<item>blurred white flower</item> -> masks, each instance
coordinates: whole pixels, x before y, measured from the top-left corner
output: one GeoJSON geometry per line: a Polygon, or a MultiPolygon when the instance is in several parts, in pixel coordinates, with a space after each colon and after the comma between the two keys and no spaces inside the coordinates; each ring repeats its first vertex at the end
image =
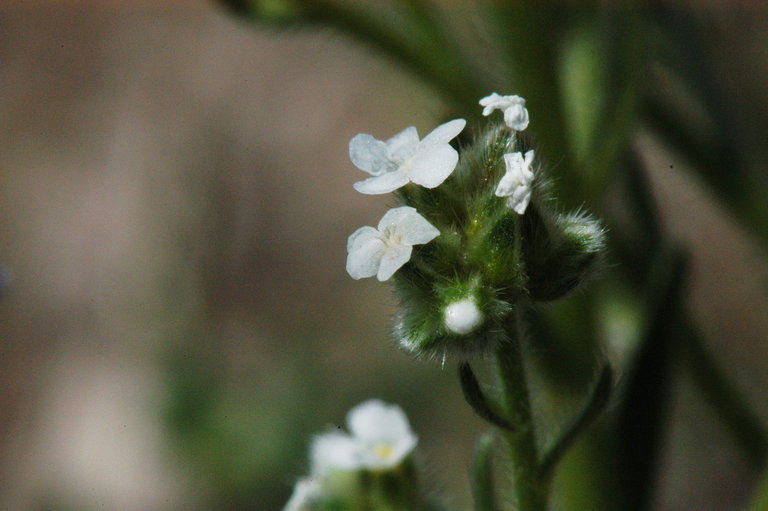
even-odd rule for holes
{"type": "Polygon", "coordinates": [[[453,332],[459,334],[467,334],[476,328],[482,322],[483,316],[473,298],[466,298],[449,304],[444,311],[444,321],[447,328],[453,332]]]}
{"type": "Polygon", "coordinates": [[[439,231],[418,213],[415,208],[404,206],[389,210],[382,218],[377,228],[366,226],[357,230],[349,237],[347,245],[348,255],[346,268],[351,278],[358,279],[376,275],[379,281],[386,281],[402,266],[410,259],[414,245],[427,243],[439,235],[439,231]]]}
{"type": "Polygon", "coordinates": [[[320,489],[318,481],[312,478],[302,478],[295,484],[293,492],[289,500],[283,509],[283,511],[310,511],[310,506],[312,501],[319,493],[320,489]]]}
{"type": "Polygon", "coordinates": [[[367,134],[359,134],[352,138],[349,145],[349,154],[354,165],[373,176],[365,180],[353,184],[356,190],[365,194],[382,194],[394,191],[410,182],[429,188],[434,188],[441,184],[454,170],[458,161],[458,152],[447,143],[462,131],[466,123],[465,119],[456,119],[438,126],[420,142],[416,128],[410,127],[397,134],[385,142],[378,140],[367,134]]]}
{"type": "Polygon", "coordinates": [[[532,191],[531,187],[534,177],[532,166],[534,155],[534,150],[529,150],[524,155],[520,152],[504,154],[506,173],[500,181],[494,195],[501,197],[508,197],[508,206],[521,215],[525,212],[530,200],[532,191]]]}
{"type": "Polygon", "coordinates": [[[479,104],[484,107],[483,112],[484,117],[490,115],[493,111],[498,109],[503,111],[506,125],[517,131],[523,131],[528,127],[529,121],[529,115],[525,105],[525,99],[516,95],[512,95],[502,96],[496,93],[492,94],[479,100],[479,104]]]}
{"type": "Polygon", "coordinates": [[[397,405],[390,405],[375,399],[364,402],[351,410],[347,416],[347,425],[351,434],[340,432],[332,432],[316,437],[313,445],[312,456],[313,475],[322,476],[330,469],[353,470],[385,470],[396,466],[412,452],[417,443],[417,437],[412,431],[404,413],[397,405]],[[336,449],[329,449],[332,444],[336,449]],[[341,441],[342,436],[347,440],[341,441]]]}
{"type": "Polygon", "coordinates": [[[354,439],[344,432],[338,431],[332,431],[315,437],[312,443],[310,451],[310,473],[317,476],[327,473],[329,469],[353,470],[358,468],[359,464],[359,445],[354,439]]]}
{"type": "Polygon", "coordinates": [[[364,467],[375,469],[384,469],[396,466],[410,454],[417,444],[417,437],[412,431],[407,418],[401,408],[396,405],[389,405],[379,400],[374,399],[365,402],[352,409],[347,415],[347,425],[352,434],[362,446],[361,461],[364,467]]]}

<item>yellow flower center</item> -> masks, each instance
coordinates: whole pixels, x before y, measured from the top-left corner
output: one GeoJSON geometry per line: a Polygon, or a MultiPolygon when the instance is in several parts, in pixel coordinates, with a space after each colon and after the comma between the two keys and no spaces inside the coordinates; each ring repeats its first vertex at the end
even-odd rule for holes
{"type": "Polygon", "coordinates": [[[383,459],[386,459],[391,457],[393,453],[393,445],[386,443],[381,444],[374,445],[373,451],[377,456],[383,459]]]}

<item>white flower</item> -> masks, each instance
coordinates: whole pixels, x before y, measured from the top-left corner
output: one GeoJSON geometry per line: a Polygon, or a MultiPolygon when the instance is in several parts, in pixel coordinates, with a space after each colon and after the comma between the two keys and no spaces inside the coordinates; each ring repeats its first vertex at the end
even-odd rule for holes
{"type": "Polygon", "coordinates": [[[520,152],[504,154],[506,173],[500,181],[494,195],[501,197],[508,197],[508,206],[521,215],[525,212],[530,200],[532,191],[531,187],[534,177],[532,169],[532,164],[534,156],[534,150],[529,150],[524,155],[520,152]]]}
{"type": "Polygon", "coordinates": [[[444,319],[446,327],[453,332],[459,334],[467,334],[476,328],[482,322],[483,316],[476,304],[474,299],[470,298],[466,298],[449,304],[444,311],[444,319]]]}
{"type": "Polygon", "coordinates": [[[439,235],[439,231],[418,213],[414,208],[406,206],[391,209],[384,215],[376,228],[366,226],[357,230],[349,237],[347,245],[348,254],[346,269],[352,278],[357,279],[376,275],[379,281],[386,281],[402,266],[410,259],[414,245],[427,243],[439,235]]]}
{"type": "Polygon", "coordinates": [[[363,448],[360,459],[363,467],[375,469],[383,469],[396,466],[412,452],[418,441],[417,437],[412,431],[407,418],[401,408],[396,405],[389,405],[379,400],[374,399],[365,402],[352,409],[347,416],[347,424],[350,431],[363,448]]]}
{"type": "Polygon", "coordinates": [[[312,473],[316,476],[322,476],[331,469],[350,470],[385,470],[396,466],[410,454],[417,444],[417,437],[412,431],[406,416],[398,406],[387,404],[379,400],[369,400],[353,408],[347,415],[347,425],[351,434],[336,431],[315,437],[312,450],[312,473]]]}
{"type": "Polygon", "coordinates": [[[515,95],[502,96],[496,93],[480,99],[479,104],[484,107],[483,111],[483,115],[488,116],[496,109],[504,111],[505,124],[514,130],[519,131],[523,131],[528,127],[529,121],[529,115],[525,105],[525,99],[519,96],[515,95]]]}
{"type": "Polygon", "coordinates": [[[295,485],[293,493],[283,509],[283,511],[309,511],[311,502],[319,495],[320,487],[319,483],[316,479],[310,478],[300,479],[295,485]]]}
{"type": "Polygon", "coordinates": [[[382,194],[394,191],[410,182],[429,188],[434,188],[441,184],[454,170],[458,161],[458,152],[447,143],[459,134],[467,122],[463,119],[456,119],[438,126],[420,142],[416,128],[410,127],[397,134],[385,142],[378,140],[367,134],[359,134],[352,138],[349,145],[349,154],[354,165],[373,176],[365,180],[353,184],[356,190],[365,194],[382,194]]]}

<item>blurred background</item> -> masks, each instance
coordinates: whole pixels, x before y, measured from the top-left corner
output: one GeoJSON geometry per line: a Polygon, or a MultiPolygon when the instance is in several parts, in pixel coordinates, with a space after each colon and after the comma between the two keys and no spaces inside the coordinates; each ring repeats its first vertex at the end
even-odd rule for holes
{"type": "MultiPolygon", "coordinates": [[[[394,306],[388,287],[372,280],[355,282],[344,272],[346,237],[361,225],[374,225],[389,205],[388,197],[361,196],[350,185],[362,177],[347,158],[347,141],[361,131],[384,139],[412,124],[422,135],[462,108],[393,58],[331,26],[277,28],[239,18],[221,4],[200,0],[168,2],[10,2],[0,8],[0,329],[0,510],[278,510],[288,498],[293,482],[307,471],[306,449],[312,434],[342,423],[347,409],[372,396],[400,404],[412,420],[433,488],[450,493],[458,510],[471,508],[467,473],[475,437],[487,427],[464,405],[453,365],[417,360],[398,350],[388,333],[394,306]]],[[[650,187],[663,233],[690,254],[684,305],[723,371],[764,426],[768,421],[768,268],[766,261],[765,163],[768,150],[768,10],[763,3],[669,5],[700,22],[710,50],[702,57],[716,77],[732,125],[712,123],[710,110],[657,63],[637,80],[684,120],[683,126],[664,133],[648,116],[630,124],[626,142],[650,187]],[[711,181],[673,138],[688,131],[714,141],[733,137],[740,152],[716,161],[722,171],[711,181]],[[741,192],[750,206],[732,207],[741,192]]],[[[671,379],[653,510],[740,510],[751,500],[759,475],[690,378],[671,379]]],[[[610,271],[603,295],[616,306],[603,323],[601,344],[608,353],[621,352],[638,327],[635,299],[623,286],[610,284],[610,271]]],[[[575,203],[601,204],[611,231],[642,255],[648,247],[636,245],[634,211],[623,203],[623,185],[603,177],[598,192],[575,203]]],[[[471,2],[436,2],[451,25],[475,38],[476,67],[487,66],[479,56],[490,53],[471,2]]],[[[503,87],[499,69],[488,69],[488,86],[503,87]]],[[[608,261],[621,269],[624,255],[617,249],[608,261]]],[[[540,116],[531,98],[532,128],[540,116]]],[[[578,74],[578,59],[565,69],[578,74]]]]}

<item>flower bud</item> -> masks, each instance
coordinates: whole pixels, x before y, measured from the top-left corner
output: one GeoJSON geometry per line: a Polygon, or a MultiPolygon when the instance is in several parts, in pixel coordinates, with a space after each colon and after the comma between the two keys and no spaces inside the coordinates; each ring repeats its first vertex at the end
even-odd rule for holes
{"type": "Polygon", "coordinates": [[[583,213],[557,214],[548,219],[534,214],[527,225],[528,239],[532,242],[525,245],[524,251],[525,263],[528,276],[528,291],[531,298],[537,301],[551,301],[565,296],[587,280],[599,269],[605,245],[605,232],[597,220],[583,213]]]}
{"type": "Polygon", "coordinates": [[[451,303],[444,308],[444,319],[446,327],[452,332],[460,335],[467,334],[471,332],[483,322],[483,315],[472,298],[466,298],[451,303]]]}

